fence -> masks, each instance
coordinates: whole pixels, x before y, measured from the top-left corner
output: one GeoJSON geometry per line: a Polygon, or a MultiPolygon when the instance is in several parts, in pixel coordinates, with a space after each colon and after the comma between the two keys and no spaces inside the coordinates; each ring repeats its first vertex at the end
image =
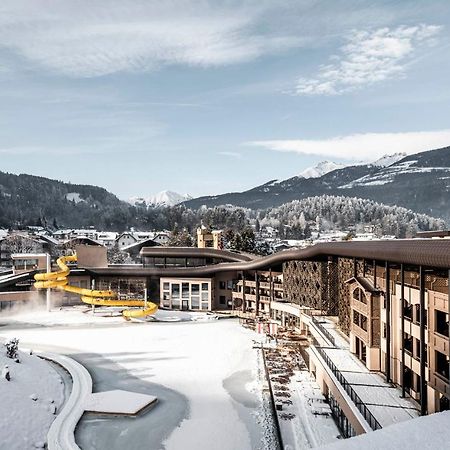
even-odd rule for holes
{"type": "Polygon", "coordinates": [[[315,315],[312,315],[312,321],[317,327],[320,331],[332,345],[332,346],[336,347],[335,339],[333,335],[323,326],[322,322],[318,319],[317,319],[315,315]]]}
{"type": "Polygon", "coordinates": [[[369,425],[373,430],[381,429],[382,427],[378,421],[369,410],[366,405],[360,398],[353,388],[344,377],[341,372],[337,369],[336,365],[332,362],[329,356],[325,353],[324,349],[317,345],[317,341],[313,338],[313,343],[315,346],[315,348],[324,360],[340,384],[344,389],[369,425]]]}

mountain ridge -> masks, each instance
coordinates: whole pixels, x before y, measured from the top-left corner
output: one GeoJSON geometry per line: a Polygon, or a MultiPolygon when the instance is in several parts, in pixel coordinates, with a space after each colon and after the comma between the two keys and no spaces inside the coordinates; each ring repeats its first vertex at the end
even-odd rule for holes
{"type": "Polygon", "coordinates": [[[444,218],[446,222],[450,220],[450,146],[438,149],[425,151],[404,157],[390,165],[380,167],[373,164],[362,164],[349,166],[331,171],[317,178],[302,178],[297,176],[281,181],[274,180],[243,192],[236,192],[213,196],[201,197],[182,203],[186,206],[196,208],[203,206],[215,206],[227,204],[255,209],[263,209],[269,207],[275,207],[288,202],[314,196],[337,194],[352,197],[366,198],[390,205],[397,205],[423,213],[444,218]]]}
{"type": "Polygon", "coordinates": [[[176,192],[168,190],[164,190],[148,197],[132,197],[127,201],[133,205],[144,205],[148,207],[174,206],[183,202],[194,198],[188,194],[180,194],[176,192]]]}

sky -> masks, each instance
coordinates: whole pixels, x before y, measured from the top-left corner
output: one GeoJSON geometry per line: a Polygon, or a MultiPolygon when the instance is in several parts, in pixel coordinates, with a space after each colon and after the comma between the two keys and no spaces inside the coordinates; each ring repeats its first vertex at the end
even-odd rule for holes
{"type": "Polygon", "coordinates": [[[196,196],[246,190],[274,179],[286,179],[323,160],[352,164],[401,151],[411,153],[450,145],[450,9],[448,0],[240,0],[0,0],[0,171],[27,173],[75,183],[101,185],[123,199],[169,190],[196,196]]]}

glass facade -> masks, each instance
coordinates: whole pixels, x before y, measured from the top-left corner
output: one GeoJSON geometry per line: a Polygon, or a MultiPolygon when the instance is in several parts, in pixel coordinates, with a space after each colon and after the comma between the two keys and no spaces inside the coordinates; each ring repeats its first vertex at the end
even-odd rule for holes
{"type": "Polygon", "coordinates": [[[205,281],[203,280],[161,280],[161,305],[166,308],[188,310],[199,310],[206,311],[210,309],[212,289],[211,290],[212,280],[205,281]]]}
{"type": "Polygon", "coordinates": [[[350,423],[342,410],[339,405],[336,399],[330,394],[328,399],[332,413],[332,415],[340,430],[344,438],[348,438],[356,436],[356,432],[350,423]]]}
{"type": "Polygon", "coordinates": [[[198,267],[216,264],[225,261],[219,258],[182,257],[143,257],[143,266],[147,268],[160,268],[183,267],[198,267]]]}
{"type": "Polygon", "coordinates": [[[95,289],[104,290],[110,290],[115,291],[120,299],[136,298],[137,299],[144,299],[144,293],[146,286],[146,280],[143,278],[99,278],[94,285],[95,289]]]}

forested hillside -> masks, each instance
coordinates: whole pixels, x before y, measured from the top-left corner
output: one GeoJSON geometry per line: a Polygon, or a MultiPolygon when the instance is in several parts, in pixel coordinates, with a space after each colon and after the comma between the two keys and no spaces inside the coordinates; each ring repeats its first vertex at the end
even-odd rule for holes
{"type": "Polygon", "coordinates": [[[68,226],[73,227],[80,227],[96,225],[102,228],[109,229],[126,227],[131,217],[128,205],[106,190],[100,187],[85,185],[75,185],[45,178],[23,174],[17,175],[0,172],[0,227],[20,227],[30,225],[40,225],[56,227],[68,226]]]}
{"type": "Polygon", "coordinates": [[[353,230],[361,232],[370,225],[374,232],[380,235],[392,235],[398,237],[412,237],[419,231],[445,229],[445,222],[441,219],[437,219],[423,214],[419,214],[402,207],[385,205],[366,199],[324,195],[317,197],[312,197],[287,203],[279,207],[260,211],[257,216],[260,227],[269,226],[279,229],[282,237],[302,238],[309,237],[311,229],[315,229],[319,231],[338,230],[353,230]]]}
{"type": "Polygon", "coordinates": [[[191,209],[182,204],[171,207],[146,207],[132,206],[100,187],[85,185],[76,185],[29,175],[14,175],[0,172],[0,227],[9,228],[20,228],[32,225],[40,225],[55,229],[64,228],[94,227],[97,229],[123,231],[133,227],[143,230],[169,230],[186,228],[191,234],[201,224],[217,229],[241,230],[251,224],[258,230],[266,226],[277,228],[279,237],[299,239],[309,237],[311,230],[322,231],[333,230],[363,230],[365,225],[370,225],[379,234],[390,234],[398,237],[413,236],[417,231],[443,229],[445,225],[444,221],[397,206],[389,206],[366,199],[324,195],[293,201],[274,208],[254,210],[232,206],[201,207],[197,209],[191,209]]]}
{"type": "Polygon", "coordinates": [[[323,195],[338,195],[363,198],[394,206],[401,206],[414,211],[442,218],[450,222],[450,146],[440,149],[422,152],[408,156],[386,167],[373,164],[351,166],[334,170],[316,178],[307,178],[296,176],[283,181],[274,180],[246,191],[197,198],[184,203],[191,208],[197,208],[203,205],[210,207],[216,205],[232,205],[255,209],[265,209],[271,207],[277,207],[288,202],[323,195]]]}

